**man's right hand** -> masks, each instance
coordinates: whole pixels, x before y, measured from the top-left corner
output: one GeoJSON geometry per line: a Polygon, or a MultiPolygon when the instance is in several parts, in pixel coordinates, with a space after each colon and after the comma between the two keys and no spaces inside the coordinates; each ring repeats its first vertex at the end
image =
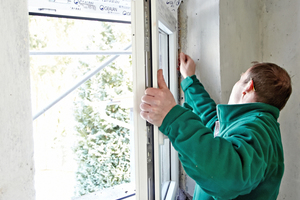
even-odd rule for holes
{"type": "Polygon", "coordinates": [[[187,55],[181,52],[180,55],[180,61],[179,59],[180,65],[180,71],[184,79],[188,76],[191,76],[195,74],[195,70],[196,66],[193,60],[187,55]]]}
{"type": "Polygon", "coordinates": [[[140,105],[141,112],[140,113],[141,117],[146,120],[150,123],[160,127],[164,119],[171,109],[175,106],[176,106],[176,102],[173,96],[165,82],[161,68],[157,73],[158,87],[160,88],[147,88],[145,91],[145,95],[141,98],[142,102],[140,105]]]}

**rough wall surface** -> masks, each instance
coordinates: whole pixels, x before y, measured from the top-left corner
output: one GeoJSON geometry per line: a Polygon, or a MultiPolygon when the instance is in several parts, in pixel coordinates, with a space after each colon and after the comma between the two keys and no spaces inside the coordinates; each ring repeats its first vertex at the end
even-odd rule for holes
{"type": "MultiPolygon", "coordinates": [[[[221,95],[220,64],[219,41],[219,0],[209,0],[211,1],[203,0],[184,0],[179,7],[179,43],[180,51],[189,55],[196,62],[196,76],[200,79],[211,96],[216,102],[220,103],[221,95]]],[[[195,183],[184,171],[181,166],[180,175],[180,186],[187,194],[193,195],[195,183]]]]}
{"type": "Polygon", "coordinates": [[[261,50],[261,36],[260,32],[261,14],[260,1],[236,0],[222,0],[220,3],[220,53],[221,92],[221,102],[227,104],[233,86],[240,78],[241,73],[245,72],[251,65],[251,61],[262,61],[261,50]]]}
{"type": "Polygon", "coordinates": [[[296,0],[285,1],[275,0],[265,0],[265,4],[262,6],[263,10],[263,24],[262,28],[263,40],[263,61],[273,62],[285,68],[292,77],[292,83],[293,91],[289,101],[284,109],[280,113],[279,121],[281,125],[282,138],[284,150],[285,162],[285,170],[278,199],[283,200],[296,199],[300,199],[300,155],[299,157],[300,147],[300,98],[300,39],[299,35],[300,31],[300,1],[296,0]]]}
{"type": "Polygon", "coordinates": [[[179,46],[181,51],[191,56],[191,57],[195,62],[197,67],[196,72],[197,77],[204,83],[205,88],[209,91],[211,96],[219,103],[221,90],[220,81],[220,64],[219,41],[219,0],[196,0],[198,1],[190,0],[186,0],[181,3],[179,10],[179,28],[180,30],[179,35],[180,39],[179,46]]]}
{"type": "Polygon", "coordinates": [[[28,44],[28,22],[27,1],[12,0],[10,1],[0,0],[0,82],[0,89],[1,93],[0,104],[0,134],[1,138],[0,143],[0,200],[35,200],[34,184],[33,149],[32,126],[32,121],[30,97],[29,51],[28,44]]]}

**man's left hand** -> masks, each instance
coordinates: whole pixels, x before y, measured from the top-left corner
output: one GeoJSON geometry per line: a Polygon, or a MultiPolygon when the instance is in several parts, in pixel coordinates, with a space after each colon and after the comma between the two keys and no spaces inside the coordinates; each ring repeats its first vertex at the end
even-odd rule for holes
{"type": "Polygon", "coordinates": [[[140,105],[141,112],[140,113],[141,117],[146,120],[150,123],[160,127],[165,117],[168,113],[176,104],[175,100],[172,94],[168,88],[164,80],[162,71],[161,69],[157,71],[158,87],[160,88],[147,88],[145,91],[145,95],[141,98],[142,102],[140,105]]]}

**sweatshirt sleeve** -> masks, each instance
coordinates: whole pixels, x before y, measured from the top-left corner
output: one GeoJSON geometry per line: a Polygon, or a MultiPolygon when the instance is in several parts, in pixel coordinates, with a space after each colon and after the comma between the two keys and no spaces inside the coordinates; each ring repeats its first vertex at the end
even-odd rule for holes
{"type": "Polygon", "coordinates": [[[182,90],[184,91],[185,102],[191,106],[193,110],[193,112],[197,114],[200,118],[203,124],[207,127],[211,128],[212,130],[214,129],[215,121],[217,121],[217,117],[216,104],[210,97],[208,93],[206,91],[203,86],[196,77],[195,75],[194,75],[190,77],[186,77],[181,83],[182,90]]]}
{"type": "Polygon", "coordinates": [[[168,113],[159,129],[163,133],[168,136],[174,147],[178,152],[180,160],[187,174],[208,194],[212,196],[216,199],[232,199],[240,195],[248,194],[260,183],[263,178],[266,165],[263,154],[260,150],[261,147],[253,148],[253,145],[258,145],[257,138],[253,138],[253,134],[248,132],[247,128],[235,129],[236,132],[242,131],[239,137],[234,137],[226,139],[219,137],[214,138],[211,129],[204,126],[199,117],[189,109],[177,105],[168,113]]]}

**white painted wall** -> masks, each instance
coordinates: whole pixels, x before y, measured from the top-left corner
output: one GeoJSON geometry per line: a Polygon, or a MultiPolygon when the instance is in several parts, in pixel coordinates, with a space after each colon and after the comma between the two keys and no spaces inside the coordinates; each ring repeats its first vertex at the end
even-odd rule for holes
{"type": "MultiPolygon", "coordinates": [[[[212,97],[218,103],[227,103],[232,87],[239,78],[240,74],[250,67],[252,61],[258,61],[273,62],[285,68],[293,77],[293,93],[288,103],[281,113],[279,120],[281,127],[285,158],[285,163],[286,167],[279,196],[278,199],[299,199],[300,193],[300,159],[299,155],[300,149],[300,137],[299,133],[300,125],[300,89],[299,77],[300,69],[298,65],[300,62],[300,39],[299,35],[300,31],[300,1],[294,0],[287,1],[273,0],[218,0],[208,1],[202,0],[198,1],[186,0],[180,5],[180,36],[181,50],[189,54],[196,61],[197,67],[197,74],[212,97]]],[[[184,188],[189,194],[193,195],[193,190],[191,190],[195,183],[184,174],[184,188]]]]}
{"type": "Polygon", "coordinates": [[[34,184],[33,149],[32,122],[30,95],[29,53],[28,41],[27,1],[12,0],[8,1],[0,0],[0,89],[1,93],[0,102],[0,159],[0,200],[35,200],[34,184]]]}

